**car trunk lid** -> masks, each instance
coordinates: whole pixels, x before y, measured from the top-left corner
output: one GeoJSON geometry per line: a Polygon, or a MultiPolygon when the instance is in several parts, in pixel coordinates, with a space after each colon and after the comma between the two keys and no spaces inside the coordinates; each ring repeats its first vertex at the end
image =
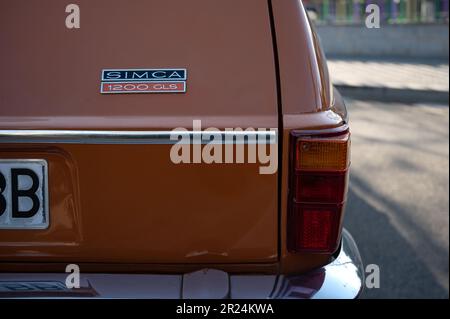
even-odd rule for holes
{"type": "MultiPolygon", "coordinates": [[[[167,132],[180,127],[192,130],[194,120],[200,120],[203,128],[278,128],[276,80],[269,14],[266,1],[253,0],[212,2],[207,0],[185,1],[79,1],[80,29],[68,29],[65,25],[65,4],[55,1],[2,1],[0,5],[0,40],[2,44],[0,106],[0,129],[42,131],[167,132]],[[168,94],[100,94],[101,72],[105,69],[148,69],[185,68],[188,72],[186,93],[168,94]]],[[[91,142],[88,138],[77,142],[49,140],[32,143],[10,143],[0,140],[0,158],[43,158],[49,163],[49,188],[50,228],[42,231],[15,230],[11,231],[0,230],[0,258],[4,261],[45,261],[151,263],[264,263],[277,261],[278,225],[278,174],[261,175],[258,164],[196,164],[176,165],[169,159],[172,146],[168,143],[130,143],[110,140],[106,143],[91,142]]]]}

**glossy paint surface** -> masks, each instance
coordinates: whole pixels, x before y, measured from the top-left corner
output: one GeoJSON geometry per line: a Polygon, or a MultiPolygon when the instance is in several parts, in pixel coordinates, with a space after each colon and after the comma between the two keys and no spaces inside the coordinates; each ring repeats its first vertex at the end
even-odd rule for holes
{"type": "Polygon", "coordinates": [[[4,260],[29,261],[118,262],[168,263],[251,262],[276,260],[276,175],[259,175],[257,165],[204,165],[198,164],[174,165],[169,158],[171,145],[59,145],[55,146],[8,148],[2,147],[0,154],[1,158],[43,158],[48,161],[49,169],[50,209],[50,229],[43,231],[1,231],[0,240],[1,244],[0,257],[4,260]],[[229,176],[236,176],[237,181],[229,176]]]}
{"type": "Polygon", "coordinates": [[[300,273],[328,263],[331,256],[310,254],[292,255],[285,248],[289,163],[289,135],[291,130],[310,130],[335,128],[344,125],[342,100],[331,98],[321,56],[300,1],[292,0],[168,1],[78,1],[84,15],[81,30],[67,30],[63,24],[64,4],[56,1],[0,1],[0,37],[4,59],[0,60],[0,66],[6,76],[0,78],[0,130],[118,130],[135,131],[170,130],[177,127],[191,129],[193,120],[202,120],[203,128],[278,128],[281,155],[278,174],[260,175],[256,164],[208,165],[175,165],[169,160],[170,145],[7,144],[0,141],[0,158],[45,158],[49,163],[51,227],[43,232],[0,232],[0,258],[3,270],[20,269],[33,272],[32,262],[39,261],[49,271],[60,268],[63,262],[87,263],[95,271],[181,272],[192,271],[205,265],[233,272],[269,272],[300,273]],[[101,70],[105,68],[166,68],[170,67],[187,68],[187,94],[134,94],[102,96],[99,92],[101,70]],[[276,61],[279,65],[280,89],[277,93],[276,61]],[[274,57],[273,35],[276,35],[278,61],[274,57]],[[37,17],[47,16],[36,29],[37,17]],[[273,12],[273,26],[270,17],[270,4],[273,12]]]}
{"type": "MultiPolygon", "coordinates": [[[[0,64],[2,71],[0,98],[0,129],[145,130],[171,130],[178,127],[192,128],[193,120],[202,120],[202,128],[214,127],[220,130],[230,127],[278,128],[278,116],[273,51],[267,2],[258,0],[213,2],[204,0],[187,1],[79,1],[83,23],[78,31],[65,28],[65,2],[46,0],[42,1],[0,1],[2,57],[0,64]],[[100,95],[101,70],[113,68],[184,68],[188,69],[187,90],[185,94],[150,94],[100,95]]],[[[176,165],[170,161],[171,145],[110,145],[2,144],[0,139],[0,158],[43,158],[49,162],[50,228],[44,231],[0,231],[0,260],[19,262],[53,262],[62,261],[100,263],[271,263],[277,261],[277,175],[260,175],[256,164],[196,164],[176,165]]]]}
{"type": "Polygon", "coordinates": [[[272,4],[274,16],[274,25],[276,33],[280,72],[283,134],[279,139],[282,144],[282,167],[280,179],[280,250],[280,272],[285,273],[300,273],[328,263],[332,257],[328,254],[293,254],[288,252],[286,246],[287,212],[289,191],[290,135],[291,130],[319,130],[338,129],[345,124],[344,112],[345,106],[339,95],[333,96],[326,85],[329,81],[326,63],[323,56],[319,50],[319,42],[314,40],[314,32],[311,28],[303,6],[302,2],[297,0],[272,0],[272,4]]]}
{"type": "Polygon", "coordinates": [[[130,129],[159,129],[191,126],[193,118],[205,120],[206,124],[223,128],[227,125],[249,127],[277,127],[276,89],[273,52],[269,15],[266,1],[254,0],[209,1],[205,0],[183,1],[136,0],[131,2],[115,0],[81,0],[77,2],[82,14],[80,29],[67,29],[65,25],[65,2],[52,0],[1,0],[0,5],[0,37],[2,52],[0,66],[2,71],[0,97],[0,128],[59,129],[113,128],[130,129]],[[125,69],[186,68],[188,73],[186,94],[132,94],[100,95],[101,73],[103,69],[125,69]]]}

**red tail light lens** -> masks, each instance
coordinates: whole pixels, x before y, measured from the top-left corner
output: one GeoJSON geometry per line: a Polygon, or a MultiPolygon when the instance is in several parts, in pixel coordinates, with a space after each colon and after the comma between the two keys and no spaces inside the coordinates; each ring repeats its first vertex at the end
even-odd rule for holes
{"type": "Polygon", "coordinates": [[[326,173],[322,172],[309,172],[305,171],[303,172],[298,172],[295,177],[295,201],[299,203],[302,202],[331,203],[341,203],[344,201],[346,194],[346,187],[348,174],[344,172],[333,173],[333,172],[326,173]]]}
{"type": "Polygon", "coordinates": [[[336,225],[340,223],[341,211],[339,206],[299,205],[294,205],[292,217],[298,227],[293,228],[291,234],[293,238],[289,239],[297,244],[302,250],[325,251],[329,251],[330,247],[334,247],[335,245],[336,238],[339,234],[336,225]]]}
{"type": "Polygon", "coordinates": [[[346,199],[348,184],[348,170],[350,163],[350,134],[347,129],[343,131],[324,135],[318,134],[305,134],[294,131],[292,135],[292,153],[290,193],[290,205],[288,217],[287,239],[288,251],[295,253],[309,252],[324,253],[332,253],[337,249],[340,237],[344,203],[346,199]]]}

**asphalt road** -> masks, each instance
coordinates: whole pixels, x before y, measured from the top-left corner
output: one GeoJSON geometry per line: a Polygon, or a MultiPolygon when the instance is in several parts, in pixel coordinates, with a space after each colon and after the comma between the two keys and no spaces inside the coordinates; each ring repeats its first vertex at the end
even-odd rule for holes
{"type": "Polygon", "coordinates": [[[381,280],[379,289],[366,289],[362,298],[449,298],[449,105],[414,105],[348,100],[352,130],[352,170],[345,226],[352,234],[357,242],[365,264],[377,264],[380,268],[381,280]]]}

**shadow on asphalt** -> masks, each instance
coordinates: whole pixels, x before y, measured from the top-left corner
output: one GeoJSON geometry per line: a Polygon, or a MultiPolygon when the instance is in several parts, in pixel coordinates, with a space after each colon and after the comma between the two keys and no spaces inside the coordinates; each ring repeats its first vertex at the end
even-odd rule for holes
{"type": "MultiPolygon", "coordinates": [[[[426,243],[426,248],[434,250],[434,254],[444,257],[449,254],[446,250],[432,243],[428,235],[415,225],[409,221],[407,214],[399,205],[380,195],[366,184],[354,174],[351,178],[345,226],[355,238],[360,250],[364,265],[371,264],[377,264],[380,268],[381,276],[380,289],[365,289],[362,298],[448,298],[448,293],[442,287],[418,254],[391,223],[386,214],[373,206],[361,196],[354,191],[355,187],[359,190],[359,194],[368,193],[377,200],[382,202],[390,211],[394,211],[410,229],[413,229],[419,241],[426,243]]],[[[448,269],[448,258],[447,265],[442,265],[448,269]]]]}

